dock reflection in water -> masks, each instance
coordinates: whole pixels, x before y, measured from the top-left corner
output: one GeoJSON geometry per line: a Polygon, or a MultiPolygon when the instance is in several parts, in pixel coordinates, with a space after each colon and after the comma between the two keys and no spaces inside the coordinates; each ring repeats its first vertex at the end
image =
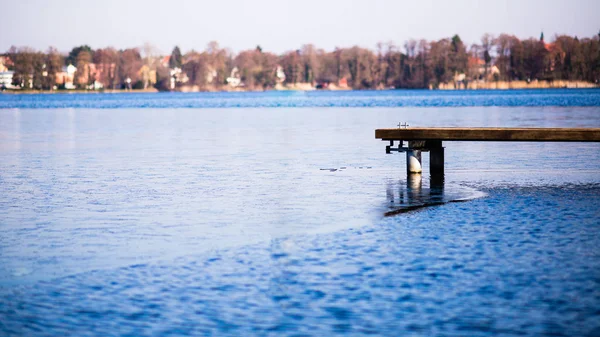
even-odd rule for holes
{"type": "Polygon", "coordinates": [[[406,180],[401,180],[397,183],[389,183],[386,190],[387,200],[387,207],[384,216],[392,216],[428,207],[440,205],[451,202],[461,202],[484,196],[484,193],[468,187],[458,185],[446,184],[443,176],[432,176],[428,179],[424,180],[421,174],[410,174],[406,180]]]}

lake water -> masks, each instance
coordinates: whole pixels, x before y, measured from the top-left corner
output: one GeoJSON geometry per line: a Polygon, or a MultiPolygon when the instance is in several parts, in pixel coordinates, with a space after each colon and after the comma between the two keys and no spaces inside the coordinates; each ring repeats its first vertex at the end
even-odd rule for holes
{"type": "Polygon", "coordinates": [[[529,90],[458,92],[413,91],[281,93],[0,95],[0,336],[160,336],[193,335],[255,336],[403,335],[490,336],[600,336],[600,143],[506,143],[446,142],[446,174],[443,183],[428,176],[428,154],[424,154],[424,176],[407,179],[404,154],[385,154],[385,143],[374,138],[374,130],[407,121],[411,126],[600,127],[600,90],[529,90]]]}

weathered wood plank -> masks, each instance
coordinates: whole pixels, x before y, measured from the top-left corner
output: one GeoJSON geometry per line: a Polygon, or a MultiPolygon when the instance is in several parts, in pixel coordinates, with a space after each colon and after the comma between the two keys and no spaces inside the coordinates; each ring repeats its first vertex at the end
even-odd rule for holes
{"type": "Polygon", "coordinates": [[[386,140],[403,140],[407,141],[416,140],[461,141],[514,141],[537,142],[600,142],[600,128],[495,128],[459,127],[453,128],[449,127],[441,128],[411,128],[406,129],[397,128],[393,129],[379,129],[375,130],[375,138],[386,140]]]}

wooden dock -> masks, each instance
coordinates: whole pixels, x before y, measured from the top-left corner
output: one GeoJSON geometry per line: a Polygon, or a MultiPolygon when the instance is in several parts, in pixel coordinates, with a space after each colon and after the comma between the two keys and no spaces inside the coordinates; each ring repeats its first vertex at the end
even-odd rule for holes
{"type": "Polygon", "coordinates": [[[430,152],[430,174],[435,175],[443,175],[444,167],[444,152],[443,141],[486,141],[509,142],[600,142],[600,128],[500,128],[478,127],[439,127],[435,128],[407,128],[379,129],[375,130],[375,138],[391,142],[386,148],[386,153],[397,152],[407,152],[407,173],[422,173],[421,162],[421,151],[430,152]],[[398,147],[394,148],[394,141],[399,141],[398,147]],[[402,146],[406,140],[407,146],[402,146]]]}
{"type": "Polygon", "coordinates": [[[600,142],[600,128],[497,128],[481,127],[479,128],[447,127],[441,128],[433,128],[379,129],[375,130],[375,138],[385,140],[399,140],[410,141],[414,140],[431,141],[503,141],[544,142],[600,142]]]}

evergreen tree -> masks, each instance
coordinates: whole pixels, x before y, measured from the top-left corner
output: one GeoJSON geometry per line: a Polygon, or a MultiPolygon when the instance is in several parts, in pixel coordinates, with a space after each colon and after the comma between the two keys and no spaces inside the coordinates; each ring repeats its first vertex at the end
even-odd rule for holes
{"type": "Polygon", "coordinates": [[[182,68],[182,55],[180,50],[178,46],[175,46],[171,54],[171,56],[169,60],[169,67],[172,68],[182,68]]]}
{"type": "Polygon", "coordinates": [[[449,56],[449,63],[448,67],[450,71],[450,76],[453,76],[457,73],[462,73],[466,72],[467,68],[468,60],[468,56],[464,45],[461,39],[458,35],[454,35],[451,40],[451,46],[449,56]]]}
{"type": "Polygon", "coordinates": [[[65,65],[67,65],[71,64],[75,65],[77,61],[77,58],[82,51],[85,51],[89,53],[89,55],[93,57],[93,52],[90,46],[88,45],[81,45],[83,46],[74,47],[69,53],[69,54],[65,60],[65,65]]]}

